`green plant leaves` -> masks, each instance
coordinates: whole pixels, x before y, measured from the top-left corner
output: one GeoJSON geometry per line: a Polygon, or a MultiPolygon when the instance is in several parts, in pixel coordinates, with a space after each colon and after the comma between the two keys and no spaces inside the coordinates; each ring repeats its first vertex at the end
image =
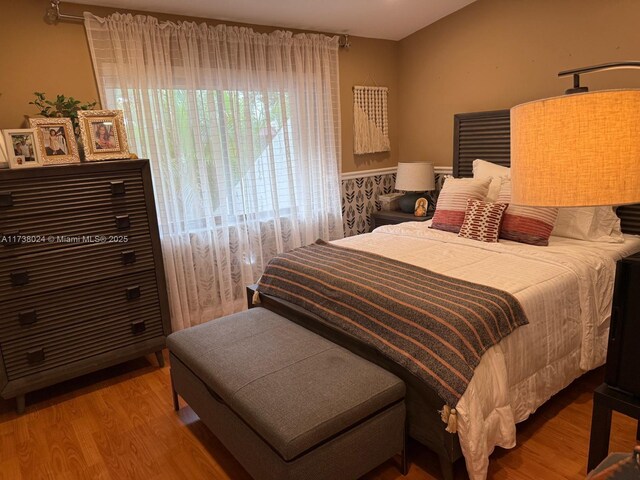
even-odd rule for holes
{"type": "Polygon", "coordinates": [[[80,110],[91,110],[97,105],[97,101],[84,103],[72,97],[67,97],[60,94],[56,95],[55,100],[48,100],[44,92],[34,92],[35,100],[28,103],[35,106],[39,111],[38,113],[44,117],[51,118],[51,117],[66,118],[70,118],[72,122],[77,136],[79,131],[78,120],[78,116],[77,112],[80,110]]]}

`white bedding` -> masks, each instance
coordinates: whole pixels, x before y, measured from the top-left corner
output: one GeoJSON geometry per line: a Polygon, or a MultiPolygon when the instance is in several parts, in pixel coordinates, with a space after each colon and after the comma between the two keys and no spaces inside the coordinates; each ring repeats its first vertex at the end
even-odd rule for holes
{"type": "Polygon", "coordinates": [[[451,276],[501,289],[514,295],[521,302],[530,323],[521,327],[485,353],[465,393],[458,404],[458,434],[471,480],[486,479],[488,458],[496,446],[512,448],[516,442],[515,423],[523,421],[543,403],[583,373],[604,363],[616,260],[640,250],[640,237],[626,236],[623,244],[597,243],[551,236],[549,247],[532,246],[503,240],[496,244],[489,244],[458,237],[454,234],[427,228],[431,221],[382,226],[372,233],[347,238],[334,242],[339,245],[378,254],[451,276]]]}

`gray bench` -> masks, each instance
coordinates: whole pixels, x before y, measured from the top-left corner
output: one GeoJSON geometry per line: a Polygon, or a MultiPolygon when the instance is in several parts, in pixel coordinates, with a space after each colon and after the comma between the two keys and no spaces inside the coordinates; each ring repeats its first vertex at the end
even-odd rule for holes
{"type": "Polygon", "coordinates": [[[315,479],[356,479],[400,452],[405,471],[404,449],[405,427],[404,383],[394,375],[286,319],[263,308],[253,309],[174,333],[166,339],[170,354],[174,407],[178,410],[178,393],[251,475],[258,480],[315,479]]]}

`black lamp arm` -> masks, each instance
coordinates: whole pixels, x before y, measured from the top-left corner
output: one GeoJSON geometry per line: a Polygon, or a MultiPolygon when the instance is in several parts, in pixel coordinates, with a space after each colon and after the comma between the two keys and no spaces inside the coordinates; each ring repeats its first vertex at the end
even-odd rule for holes
{"type": "Polygon", "coordinates": [[[640,68],[640,61],[626,61],[624,62],[613,62],[597,65],[562,71],[557,74],[561,77],[572,75],[573,77],[573,88],[567,89],[565,93],[570,94],[574,93],[587,92],[589,87],[584,86],[580,86],[580,75],[583,74],[606,70],[628,68],[640,68]]]}

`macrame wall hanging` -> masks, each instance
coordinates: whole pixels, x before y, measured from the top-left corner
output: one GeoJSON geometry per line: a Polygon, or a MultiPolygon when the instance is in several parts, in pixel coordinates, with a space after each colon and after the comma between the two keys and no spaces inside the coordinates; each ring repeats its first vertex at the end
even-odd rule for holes
{"type": "Polygon", "coordinates": [[[388,118],[387,105],[388,87],[366,86],[353,86],[354,102],[354,154],[363,154],[390,151],[390,145],[388,133],[388,118]]]}

